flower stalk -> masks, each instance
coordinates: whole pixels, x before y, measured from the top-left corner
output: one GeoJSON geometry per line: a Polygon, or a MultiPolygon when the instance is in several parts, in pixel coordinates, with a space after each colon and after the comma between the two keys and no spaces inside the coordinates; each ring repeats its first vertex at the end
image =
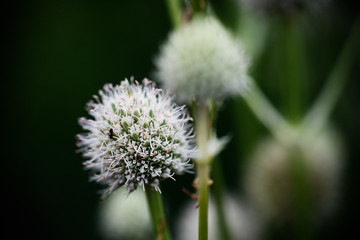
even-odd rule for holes
{"type": "Polygon", "coordinates": [[[360,17],[355,22],[350,33],[350,35],[345,43],[343,48],[337,61],[321,93],[315,103],[308,112],[303,121],[302,124],[304,128],[311,125],[311,126],[320,127],[325,124],[339,97],[344,88],[345,84],[348,79],[355,61],[354,61],[359,51],[360,31],[360,17]]]}
{"type": "Polygon", "coordinates": [[[209,139],[211,126],[210,115],[208,105],[205,103],[198,103],[196,108],[195,121],[196,138],[198,149],[198,155],[196,160],[196,164],[198,181],[198,189],[199,211],[199,240],[208,240],[208,201],[209,195],[210,165],[212,158],[208,152],[207,144],[209,139]]]}
{"type": "Polygon", "coordinates": [[[285,69],[284,67],[285,74],[284,83],[286,87],[287,91],[284,91],[285,113],[288,119],[292,123],[297,123],[301,120],[301,116],[304,103],[304,99],[306,99],[306,88],[305,84],[304,79],[307,79],[306,59],[305,52],[304,42],[300,39],[304,38],[299,25],[299,18],[296,14],[289,16],[285,19],[284,34],[284,39],[283,37],[284,45],[284,61],[285,69]]]}
{"type": "Polygon", "coordinates": [[[166,219],[162,198],[161,199],[161,194],[157,191],[148,187],[146,187],[146,191],[145,189],[149,209],[152,220],[154,233],[156,237],[157,240],[171,240],[171,236],[170,233],[166,219]]]}
{"type": "Polygon", "coordinates": [[[180,26],[181,22],[181,5],[179,0],[166,0],[166,3],[169,15],[172,25],[175,29],[180,26]]]}
{"type": "Polygon", "coordinates": [[[227,222],[226,215],[225,216],[224,197],[224,181],[222,171],[222,166],[220,160],[222,160],[218,157],[215,157],[214,161],[213,162],[212,176],[213,180],[216,184],[214,184],[213,189],[214,197],[216,208],[217,215],[219,224],[220,236],[222,240],[230,240],[231,236],[227,222]]]}
{"type": "Polygon", "coordinates": [[[199,163],[197,165],[197,173],[199,181],[198,185],[199,207],[199,240],[207,240],[208,238],[208,207],[209,185],[209,179],[210,165],[206,163],[205,164],[199,163]]]}
{"type": "Polygon", "coordinates": [[[201,12],[205,10],[206,5],[206,1],[204,0],[192,0],[190,1],[192,9],[194,13],[199,12],[201,12]]]}
{"type": "Polygon", "coordinates": [[[292,147],[290,154],[290,171],[292,178],[294,193],[295,220],[294,227],[295,236],[300,240],[305,239],[312,239],[313,235],[312,228],[313,224],[312,220],[313,218],[311,210],[313,207],[312,205],[313,199],[311,199],[311,185],[308,167],[302,154],[298,149],[292,147]]]}
{"type": "Polygon", "coordinates": [[[245,101],[249,107],[260,121],[268,128],[273,136],[277,139],[281,141],[287,141],[289,134],[294,134],[292,126],[288,123],[286,119],[277,111],[265,96],[257,85],[255,81],[250,78],[249,81],[249,85],[250,91],[243,95],[245,101]]]}

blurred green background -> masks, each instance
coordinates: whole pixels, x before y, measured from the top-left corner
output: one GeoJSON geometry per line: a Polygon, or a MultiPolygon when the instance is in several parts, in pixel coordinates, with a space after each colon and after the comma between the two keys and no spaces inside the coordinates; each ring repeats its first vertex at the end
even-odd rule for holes
{"type": "MultiPolygon", "coordinates": [[[[4,119],[5,141],[1,180],[5,230],[2,234],[14,240],[18,237],[42,239],[102,239],[97,230],[96,219],[99,202],[98,185],[88,182],[88,172],[84,171],[80,154],[76,154],[75,135],[81,131],[76,119],[87,114],[83,106],[106,82],[117,83],[121,80],[133,76],[139,80],[150,76],[154,69],[153,60],[171,28],[164,1],[110,1],[82,0],[52,1],[36,0],[24,2],[14,2],[6,7],[5,28],[5,77],[2,88],[5,105],[4,119]]],[[[359,146],[360,126],[359,83],[360,65],[358,56],[357,61],[351,72],[349,80],[332,116],[332,122],[342,131],[347,151],[342,198],[339,211],[319,232],[319,239],[352,239],[349,234],[359,234],[357,229],[360,218],[357,212],[360,200],[359,187],[360,179],[359,146]]],[[[334,64],[354,20],[359,14],[359,3],[338,0],[319,18],[310,15],[305,23],[307,32],[307,50],[311,76],[305,79],[307,87],[304,108],[308,107],[316,97],[334,64]]],[[[247,157],[259,137],[268,134],[241,99],[228,100],[220,111],[218,123],[220,136],[231,133],[233,139],[222,155],[226,162],[223,166],[226,184],[231,189],[242,190],[238,181],[243,159],[247,157]]],[[[193,176],[182,176],[174,183],[164,183],[163,189],[170,215],[170,224],[174,223],[179,207],[187,196],[180,191],[183,186],[190,188],[193,176]]],[[[258,73],[260,86],[272,102],[281,110],[283,104],[280,95],[282,84],[275,78],[265,81],[263,76],[276,69],[276,59],[268,59],[264,56],[263,64],[264,73],[258,73]]],[[[236,29],[234,1],[210,0],[218,17],[230,28],[236,29]]],[[[269,50],[278,47],[275,39],[269,43],[269,50]]],[[[276,30],[273,34],[276,40],[276,30]]]]}

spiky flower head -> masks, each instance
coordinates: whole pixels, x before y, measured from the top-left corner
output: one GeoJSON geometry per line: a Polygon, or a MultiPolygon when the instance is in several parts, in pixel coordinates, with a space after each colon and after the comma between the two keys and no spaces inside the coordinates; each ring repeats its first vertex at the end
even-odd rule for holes
{"type": "Polygon", "coordinates": [[[83,163],[88,168],[93,170],[94,174],[91,179],[106,185],[103,194],[105,196],[114,190],[124,185],[128,194],[139,186],[145,189],[145,185],[160,192],[159,184],[161,180],[169,178],[173,179],[173,174],[180,174],[189,170],[192,166],[189,162],[188,158],[192,151],[193,136],[191,134],[190,119],[184,110],[185,106],[180,107],[173,103],[171,97],[145,78],[142,83],[125,80],[119,85],[106,84],[99,92],[100,97],[94,96],[95,101],[88,102],[87,109],[93,119],[80,118],[79,123],[86,133],[77,135],[79,148],[84,157],[89,159],[83,163]]]}
{"type": "Polygon", "coordinates": [[[220,99],[232,95],[241,93],[245,90],[246,84],[246,73],[248,64],[247,59],[244,54],[244,50],[240,42],[233,37],[214,17],[197,17],[189,23],[183,26],[179,29],[171,33],[166,43],[162,46],[161,51],[156,60],[157,71],[156,75],[165,88],[169,89],[176,94],[176,98],[181,102],[189,102],[193,100],[206,100],[211,98],[220,99]]]}
{"type": "Polygon", "coordinates": [[[291,221],[295,219],[298,210],[296,204],[297,188],[294,172],[294,168],[305,171],[302,176],[306,176],[307,188],[306,193],[302,192],[309,200],[308,206],[313,214],[313,219],[319,222],[327,217],[334,211],[339,195],[338,193],[340,181],[341,166],[342,154],[341,143],[338,136],[334,131],[328,129],[315,134],[311,133],[302,133],[295,139],[293,139],[286,143],[280,142],[274,139],[266,139],[261,142],[255,150],[249,162],[248,170],[245,179],[245,188],[251,201],[254,205],[262,214],[264,218],[281,221],[291,221]],[[296,160],[302,160],[301,165],[295,162],[296,160]]]}

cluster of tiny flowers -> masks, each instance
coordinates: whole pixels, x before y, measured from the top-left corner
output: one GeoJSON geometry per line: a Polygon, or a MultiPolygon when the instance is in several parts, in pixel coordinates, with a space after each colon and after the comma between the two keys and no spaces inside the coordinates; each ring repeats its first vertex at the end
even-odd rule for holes
{"type": "Polygon", "coordinates": [[[244,92],[246,85],[246,75],[248,63],[241,43],[237,40],[213,17],[198,17],[193,20],[179,29],[171,33],[166,43],[162,46],[161,51],[155,62],[157,69],[157,77],[163,83],[164,87],[176,94],[176,98],[181,102],[189,102],[193,100],[206,100],[212,98],[219,99],[244,92]]]}
{"type": "Polygon", "coordinates": [[[79,123],[86,133],[77,135],[78,140],[77,144],[84,157],[89,159],[83,163],[88,168],[93,170],[94,174],[90,179],[107,185],[103,193],[104,197],[114,190],[124,185],[128,194],[140,186],[145,190],[145,185],[160,192],[159,184],[161,180],[169,178],[173,179],[173,175],[189,171],[192,166],[189,162],[188,158],[193,151],[192,147],[193,139],[192,130],[189,122],[190,118],[185,111],[185,106],[180,107],[174,104],[171,97],[155,87],[151,81],[146,79],[141,83],[125,80],[119,85],[106,84],[99,92],[100,97],[93,95],[95,101],[90,101],[87,105],[88,112],[94,119],[79,118],[79,123]]]}

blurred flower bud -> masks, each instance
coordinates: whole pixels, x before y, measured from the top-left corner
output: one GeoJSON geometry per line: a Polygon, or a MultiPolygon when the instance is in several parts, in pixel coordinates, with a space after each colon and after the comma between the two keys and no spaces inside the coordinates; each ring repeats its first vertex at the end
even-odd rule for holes
{"type": "Polygon", "coordinates": [[[212,98],[221,99],[233,95],[242,93],[246,87],[246,78],[248,62],[244,54],[244,50],[241,44],[213,17],[197,17],[187,24],[175,31],[171,33],[166,43],[162,46],[160,54],[157,58],[155,63],[157,67],[157,76],[165,88],[173,92],[178,100],[182,102],[189,102],[195,99],[200,100],[206,100],[212,98]]]}
{"type": "Polygon", "coordinates": [[[123,188],[113,192],[108,198],[107,197],[100,207],[99,212],[99,226],[101,235],[106,239],[112,240],[119,239],[128,239],[134,240],[147,239],[146,236],[152,236],[152,227],[145,194],[142,190],[136,190],[127,197],[125,196],[126,190],[123,188]]]}
{"type": "Polygon", "coordinates": [[[291,164],[297,159],[301,160],[304,168],[307,185],[307,197],[310,210],[312,215],[318,222],[326,217],[333,212],[336,203],[338,199],[338,192],[340,180],[342,153],[340,143],[337,136],[333,131],[325,130],[319,133],[312,134],[311,131],[302,132],[294,139],[290,139],[285,143],[281,143],[273,139],[268,139],[264,140],[258,145],[249,161],[249,163],[245,178],[245,188],[251,202],[261,213],[265,219],[276,219],[281,221],[292,221],[296,216],[296,190],[294,176],[294,165],[291,164]]]}

